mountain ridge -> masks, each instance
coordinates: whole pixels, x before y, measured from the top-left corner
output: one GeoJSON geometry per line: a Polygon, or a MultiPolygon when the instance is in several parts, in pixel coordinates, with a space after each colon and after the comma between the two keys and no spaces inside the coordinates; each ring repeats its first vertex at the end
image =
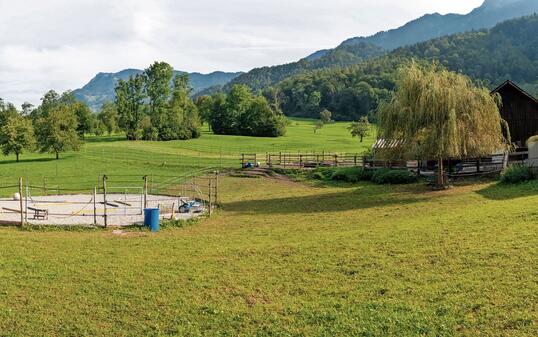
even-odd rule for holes
{"type": "MultiPolygon", "coordinates": [[[[342,66],[342,62],[324,62],[328,56],[340,52],[344,49],[359,45],[368,45],[372,48],[381,48],[386,52],[445,36],[470,31],[491,28],[497,24],[507,20],[532,14],[538,12],[538,0],[485,0],[483,4],[467,14],[448,14],[442,15],[438,13],[427,14],[408,23],[398,28],[378,33],[368,37],[356,37],[345,40],[334,49],[321,50],[309,55],[297,62],[284,65],[257,68],[239,76],[231,81],[225,88],[229,89],[233,84],[244,84],[254,89],[258,89],[275,84],[286,78],[297,74],[305,70],[331,68],[329,67],[342,66]],[[282,73],[286,69],[290,70],[288,74],[282,73]],[[313,62],[316,62],[322,66],[317,67],[313,62]]],[[[361,55],[360,50],[353,52],[354,60],[348,57],[345,65],[356,64],[369,59],[373,55],[361,55]]]]}
{"type": "MultiPolygon", "coordinates": [[[[87,104],[91,109],[95,111],[99,110],[103,103],[107,101],[112,101],[116,98],[114,90],[117,83],[120,79],[126,80],[131,76],[144,73],[142,69],[128,68],[114,73],[106,72],[100,72],[85,85],[82,88],[74,90],[73,93],[77,100],[81,101],[87,104]]],[[[224,85],[233,79],[242,74],[242,72],[236,72],[226,73],[228,72],[217,71],[205,74],[197,72],[188,73],[181,71],[174,71],[174,75],[181,74],[188,74],[190,84],[193,89],[193,95],[213,86],[220,86],[224,85]]]]}

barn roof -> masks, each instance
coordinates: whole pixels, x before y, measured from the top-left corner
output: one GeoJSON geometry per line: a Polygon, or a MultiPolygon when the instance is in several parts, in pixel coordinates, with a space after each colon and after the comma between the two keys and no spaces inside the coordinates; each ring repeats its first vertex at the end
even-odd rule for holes
{"type": "Polygon", "coordinates": [[[508,80],[506,81],[496,88],[490,93],[493,93],[491,94],[500,92],[500,90],[508,86],[513,88],[523,94],[523,95],[528,97],[528,98],[536,103],[538,103],[538,100],[530,94],[513,82],[509,80],[508,80]]]}
{"type": "Polygon", "coordinates": [[[378,138],[372,147],[374,150],[379,149],[392,149],[397,148],[403,145],[404,144],[403,140],[389,140],[381,138],[378,138]]]}

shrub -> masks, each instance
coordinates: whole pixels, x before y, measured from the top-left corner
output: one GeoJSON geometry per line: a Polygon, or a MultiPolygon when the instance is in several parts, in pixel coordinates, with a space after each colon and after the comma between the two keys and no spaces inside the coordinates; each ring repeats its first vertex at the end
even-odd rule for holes
{"type": "Polygon", "coordinates": [[[515,184],[536,179],[536,175],[533,169],[527,166],[523,165],[514,165],[508,167],[502,172],[501,177],[501,182],[505,184],[515,184]]]}
{"type": "Polygon", "coordinates": [[[326,180],[331,179],[331,178],[335,171],[335,169],[333,168],[321,167],[323,168],[317,168],[313,170],[308,173],[308,178],[316,180],[326,180]]]}
{"type": "Polygon", "coordinates": [[[415,174],[407,170],[378,169],[374,172],[372,177],[372,181],[377,184],[408,184],[412,183],[417,182],[418,178],[415,174]]]}
{"type": "Polygon", "coordinates": [[[327,178],[322,172],[316,171],[318,172],[311,172],[310,177],[311,179],[318,180],[326,180],[327,178]]]}
{"type": "Polygon", "coordinates": [[[370,181],[373,173],[371,170],[360,168],[340,168],[335,170],[331,177],[331,180],[338,181],[353,182],[351,183],[362,181],[370,181]]]}

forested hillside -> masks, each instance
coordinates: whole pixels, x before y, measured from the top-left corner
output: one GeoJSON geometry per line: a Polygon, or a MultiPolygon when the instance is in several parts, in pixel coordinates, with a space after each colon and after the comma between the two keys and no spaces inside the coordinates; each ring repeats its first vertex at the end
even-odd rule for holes
{"type": "MultiPolygon", "coordinates": [[[[341,67],[360,63],[364,61],[401,47],[408,46],[435,38],[475,30],[488,29],[505,20],[533,14],[538,11],[538,0],[486,0],[480,7],[465,15],[452,14],[442,15],[436,13],[427,15],[412,21],[401,27],[367,37],[359,37],[348,39],[335,49],[320,50],[296,62],[289,64],[255,69],[236,78],[223,89],[229,91],[234,84],[244,84],[254,89],[258,89],[273,85],[289,77],[312,70],[341,67]]],[[[205,94],[221,88],[214,88],[211,90],[200,93],[205,94]]]]}
{"type": "Polygon", "coordinates": [[[429,62],[437,61],[451,70],[466,74],[492,88],[508,79],[516,82],[536,94],[538,89],[538,15],[512,20],[500,24],[489,30],[476,31],[444,37],[415,45],[398,49],[384,56],[354,66],[316,71],[310,71],[287,79],[276,86],[279,92],[279,97],[284,113],[291,116],[317,117],[324,108],[332,111],[334,120],[355,120],[359,117],[370,113],[376,108],[378,103],[389,95],[394,85],[394,71],[401,63],[414,59],[429,62]]]}
{"type": "Polygon", "coordinates": [[[384,54],[384,50],[374,45],[366,43],[360,43],[355,45],[343,46],[327,52],[324,56],[311,60],[303,59],[297,62],[277,66],[258,68],[237,77],[225,86],[225,90],[231,89],[234,85],[241,84],[246,85],[255,90],[262,89],[279,82],[291,76],[304,72],[333,67],[343,67],[363,62],[364,61],[384,54]]]}
{"type": "Polygon", "coordinates": [[[451,14],[443,15],[437,13],[426,15],[420,18],[410,22],[400,28],[378,33],[369,37],[358,37],[347,40],[341,45],[350,45],[364,42],[373,44],[388,50],[393,50],[397,48],[423,42],[431,39],[463,32],[490,28],[503,21],[523,16],[532,14],[538,11],[538,1],[534,0],[486,0],[482,5],[466,15],[451,14]]]}

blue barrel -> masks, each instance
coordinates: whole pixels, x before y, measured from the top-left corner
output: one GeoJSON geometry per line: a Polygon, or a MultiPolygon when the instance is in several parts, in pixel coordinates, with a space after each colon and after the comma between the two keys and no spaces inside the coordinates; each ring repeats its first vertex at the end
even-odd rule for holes
{"type": "Polygon", "coordinates": [[[151,231],[154,232],[158,232],[160,228],[159,226],[160,218],[160,210],[157,208],[146,208],[148,209],[144,209],[144,225],[150,227],[151,231]]]}

